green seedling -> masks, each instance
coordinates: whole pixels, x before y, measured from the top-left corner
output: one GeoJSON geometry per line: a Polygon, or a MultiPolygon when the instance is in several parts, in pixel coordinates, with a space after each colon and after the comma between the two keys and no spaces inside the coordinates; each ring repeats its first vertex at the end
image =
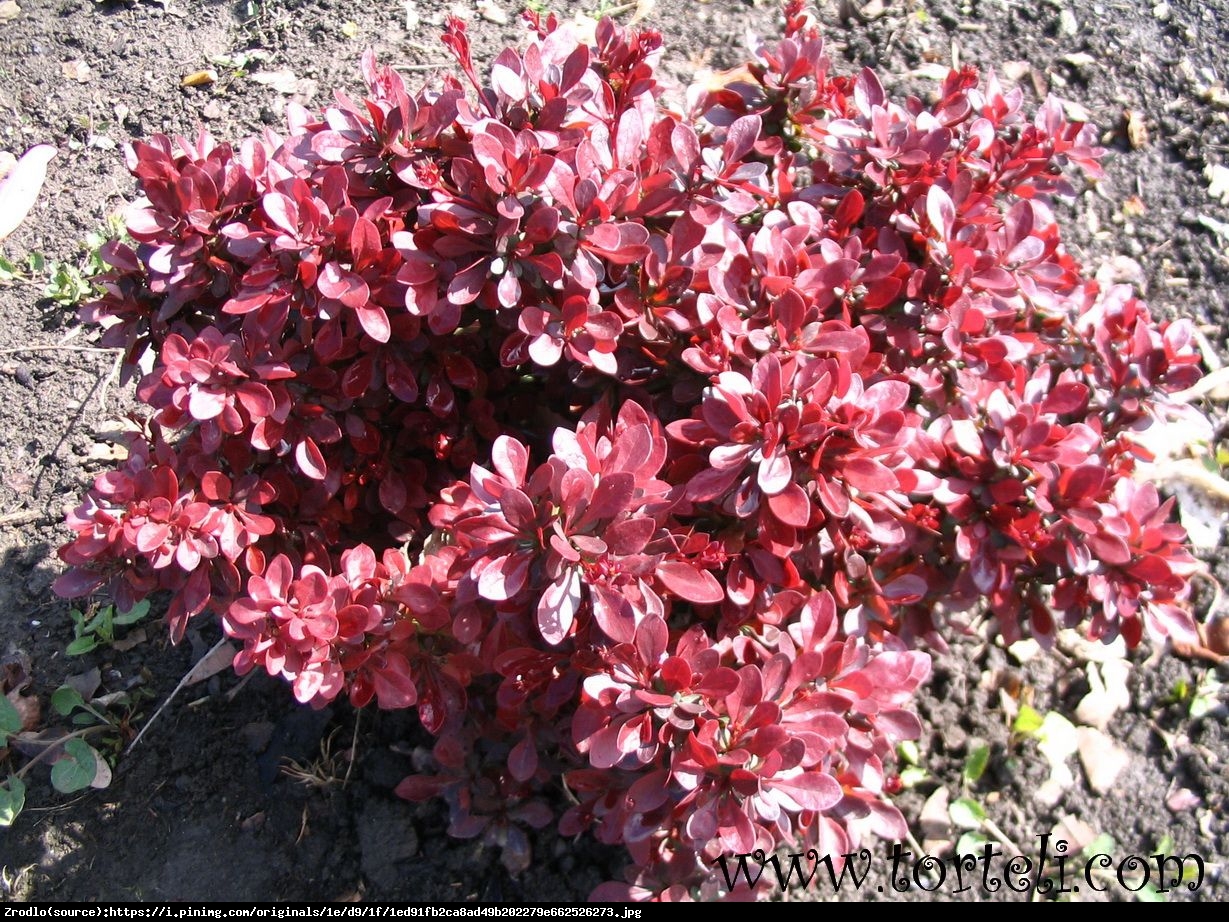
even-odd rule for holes
{"type": "Polygon", "coordinates": [[[28,253],[24,259],[15,261],[0,255],[0,285],[43,280],[43,296],[64,307],[72,307],[89,298],[94,292],[92,279],[108,269],[101,255],[101,249],[109,241],[122,238],[125,234],[123,219],[118,215],[110,215],[101,228],[88,234],[82,244],[83,254],[77,262],[50,259],[40,252],[28,253]]]}
{"type": "MultiPolygon", "coordinates": [[[[25,799],[25,786],[21,778],[13,775],[0,788],[0,826],[10,826],[23,808],[25,799]]],[[[22,730],[22,719],[16,708],[6,696],[0,695],[0,749],[7,748],[8,740],[22,730]]]]}
{"type": "Polygon", "coordinates": [[[1022,704],[1012,725],[1012,734],[1019,737],[1031,737],[1036,735],[1043,725],[1044,717],[1028,704],[1022,704]]]}
{"type": "Polygon", "coordinates": [[[10,737],[21,731],[22,727],[21,717],[14,704],[5,696],[0,696],[0,747],[5,746],[10,737]]]}
{"type": "Polygon", "coordinates": [[[214,66],[230,72],[230,76],[238,78],[246,75],[254,64],[258,67],[271,58],[268,52],[257,49],[248,51],[238,51],[231,54],[224,54],[209,56],[208,61],[214,66]]]}
{"type": "Polygon", "coordinates": [[[34,252],[27,255],[24,260],[14,261],[0,255],[0,284],[12,284],[20,282],[28,282],[41,275],[46,271],[47,259],[42,253],[34,252]]]}
{"type": "MultiPolygon", "coordinates": [[[[1101,867],[1093,858],[1104,855],[1115,856],[1117,849],[1117,841],[1111,836],[1102,832],[1081,853],[1081,860],[1088,869],[1087,873],[1095,880],[1103,882],[1107,886],[1119,884],[1134,894],[1135,898],[1141,902],[1165,902],[1167,898],[1166,894],[1161,892],[1147,878],[1147,869],[1143,875],[1132,872],[1120,865],[1116,871],[1101,867]]],[[[1158,845],[1158,852],[1169,853],[1158,845]]]]}
{"type": "Polygon", "coordinates": [[[92,286],[83,271],[70,263],[52,260],[48,264],[49,275],[42,294],[63,307],[73,307],[85,299],[92,293],[92,286]]]}
{"type": "Polygon", "coordinates": [[[84,241],[85,251],[83,270],[86,277],[91,279],[109,268],[101,257],[101,250],[104,245],[113,240],[119,240],[126,237],[126,228],[122,215],[113,212],[106,218],[103,227],[87,234],[84,241]]]}
{"type": "Polygon", "coordinates": [[[1220,695],[1223,685],[1209,670],[1201,676],[1194,686],[1185,679],[1180,679],[1174,684],[1165,700],[1166,704],[1180,704],[1191,718],[1205,717],[1223,707],[1220,700],[1220,695]]]}
{"type": "Polygon", "coordinates": [[[1223,707],[1220,701],[1220,695],[1223,685],[1212,672],[1208,671],[1203,674],[1192,693],[1188,707],[1189,716],[1193,718],[1203,717],[1212,714],[1223,707]]]}
{"type": "Polygon", "coordinates": [[[898,744],[897,752],[903,766],[899,774],[902,787],[906,789],[911,789],[927,779],[928,773],[920,764],[920,754],[916,741],[906,740],[898,744]]]}
{"type": "Polygon", "coordinates": [[[139,702],[150,696],[148,691],[139,689],[132,692],[114,692],[87,701],[78,690],[65,684],[55,691],[51,698],[52,707],[59,715],[70,718],[74,727],[80,728],[78,732],[86,734],[102,731],[109,731],[100,741],[99,745],[112,754],[117,754],[128,739],[133,737],[132,723],[139,715],[136,711],[139,702]]]}
{"type": "Polygon", "coordinates": [[[114,605],[94,605],[84,613],[78,609],[71,609],[70,613],[74,626],[74,639],[65,650],[69,656],[83,655],[101,646],[109,646],[115,642],[116,636],[115,627],[132,625],[143,619],[149,613],[149,602],[144,600],[139,602],[128,612],[118,612],[114,605]]]}
{"type": "Polygon", "coordinates": [[[1189,682],[1184,678],[1180,678],[1175,683],[1164,700],[1166,704],[1170,705],[1175,704],[1188,705],[1192,694],[1192,690],[1189,682]]]}
{"type": "MultiPolygon", "coordinates": [[[[50,779],[52,786],[61,793],[70,794],[90,788],[102,789],[108,786],[112,776],[111,766],[106,757],[85,738],[111,730],[118,747],[128,722],[128,716],[117,718],[107,713],[103,698],[88,703],[77,689],[65,684],[51,695],[51,706],[58,715],[69,718],[76,729],[66,731],[58,737],[42,734],[36,737],[44,747],[0,786],[0,826],[11,826],[24,807],[26,792],[25,776],[38,764],[48,759],[52,760],[50,779]]],[[[13,704],[5,696],[0,696],[0,750],[23,730],[21,718],[13,704]]],[[[112,704],[128,701],[128,695],[108,696],[112,704]]]]}
{"type": "Polygon", "coordinates": [[[973,747],[966,758],[962,772],[965,785],[974,785],[980,780],[989,764],[990,748],[988,744],[983,743],[973,747]]]}
{"type": "Polygon", "coordinates": [[[965,830],[980,830],[987,819],[987,814],[984,808],[978,801],[968,797],[963,797],[952,801],[949,807],[949,817],[954,825],[965,830]]]}

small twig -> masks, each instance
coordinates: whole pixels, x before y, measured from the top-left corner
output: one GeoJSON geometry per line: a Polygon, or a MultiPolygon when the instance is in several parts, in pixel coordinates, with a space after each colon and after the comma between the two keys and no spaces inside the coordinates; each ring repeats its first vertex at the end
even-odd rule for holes
{"type": "Polygon", "coordinates": [[[243,676],[240,682],[227,692],[225,696],[225,701],[230,704],[245,687],[251,679],[256,673],[253,671],[243,676]]]}
{"type": "Polygon", "coordinates": [[[45,513],[39,510],[19,510],[12,512],[0,515],[0,527],[15,525],[29,524],[40,520],[45,517],[45,513]]]}
{"type": "Polygon", "coordinates": [[[85,331],[85,327],[81,325],[78,325],[71,328],[58,340],[57,345],[63,346],[80,335],[85,331]]]}
{"type": "Polygon", "coordinates": [[[437,63],[415,64],[394,64],[393,68],[400,71],[413,72],[429,71],[448,68],[452,66],[451,62],[441,62],[437,63]]]}
{"type": "Polygon", "coordinates": [[[305,802],[301,815],[301,823],[299,832],[294,844],[299,845],[308,832],[308,806],[305,802]]]}
{"type": "Polygon", "coordinates": [[[894,29],[889,35],[883,53],[883,60],[889,59],[901,32],[899,29],[894,29]]]}
{"type": "Polygon", "coordinates": [[[111,370],[104,382],[100,391],[99,398],[100,411],[105,414],[106,412],[106,399],[108,390],[110,386],[119,376],[122,368],[123,356],[123,351],[117,351],[111,370]]]}
{"type": "Polygon", "coordinates": [[[606,8],[602,12],[604,16],[614,17],[630,11],[636,8],[639,5],[633,0],[633,2],[628,2],[618,5],[606,8]]]}
{"type": "Polygon", "coordinates": [[[58,813],[67,811],[86,799],[92,791],[87,791],[68,801],[51,806],[41,807],[25,807],[23,812],[30,813],[58,813]]]}
{"type": "MultiPolygon", "coordinates": [[[[1198,327],[1193,327],[1193,334],[1199,346],[1202,359],[1210,371],[1215,372],[1222,368],[1223,364],[1215,348],[1204,331],[1198,327]]],[[[1165,242],[1173,242],[1171,238],[1165,242]]]]}
{"type": "Polygon", "coordinates": [[[1165,731],[1155,719],[1150,719],[1148,722],[1150,727],[1159,737],[1171,755],[1178,756],[1182,754],[1179,750],[1177,734],[1165,731]]]}
{"type": "Polygon", "coordinates": [[[342,783],[343,790],[346,788],[350,779],[354,764],[357,758],[357,742],[362,714],[362,710],[355,710],[355,721],[350,752],[350,756],[345,774],[342,783]]]}
{"type": "Polygon", "coordinates": [[[1013,842],[1010,838],[991,818],[987,817],[981,820],[983,828],[995,838],[998,843],[1006,848],[1011,849],[1014,853],[1013,857],[1024,856],[1023,850],[1013,842]]]}
{"type": "MultiPolygon", "coordinates": [[[[171,693],[156,710],[128,747],[125,754],[130,753],[135,748],[158,717],[185,686],[189,684],[189,680],[192,676],[191,668],[185,674],[171,693]]],[[[200,659],[207,657],[228,642],[227,638],[223,637],[200,659]]]]}
{"type": "Polygon", "coordinates": [[[37,346],[30,346],[0,349],[0,354],[17,354],[33,352],[49,351],[64,352],[62,351],[112,355],[124,353],[121,347],[110,347],[112,348],[63,345],[39,345],[37,346]]]}
{"type": "Polygon", "coordinates": [[[100,725],[94,725],[70,732],[53,741],[49,742],[47,746],[35,755],[19,770],[14,775],[19,778],[23,777],[36,765],[65,742],[75,738],[80,738],[92,733],[115,728],[111,723],[100,725]]]}

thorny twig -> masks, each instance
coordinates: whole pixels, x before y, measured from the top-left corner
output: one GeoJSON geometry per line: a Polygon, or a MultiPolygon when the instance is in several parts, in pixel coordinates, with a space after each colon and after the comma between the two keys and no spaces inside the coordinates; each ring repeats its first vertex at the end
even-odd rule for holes
{"type": "MultiPolygon", "coordinates": [[[[169,695],[159,706],[128,747],[127,752],[130,753],[138,744],[159,716],[184,687],[190,684],[189,680],[193,678],[193,670],[189,669],[169,695]]],[[[200,659],[204,660],[228,642],[224,636],[200,659]]]]}

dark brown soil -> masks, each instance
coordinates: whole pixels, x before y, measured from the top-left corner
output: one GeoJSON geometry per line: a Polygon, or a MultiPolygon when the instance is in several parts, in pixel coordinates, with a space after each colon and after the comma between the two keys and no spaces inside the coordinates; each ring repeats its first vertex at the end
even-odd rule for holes
{"type": "MultiPolygon", "coordinates": [[[[180,692],[135,749],[121,751],[110,787],[71,798],[52,791],[45,772],[33,771],[25,812],[0,835],[0,897],[16,900],[582,900],[600,882],[620,875],[620,853],[539,834],[532,868],[517,878],[504,872],[495,852],[448,838],[443,810],[404,803],[392,794],[421,738],[405,714],[298,709],[284,686],[259,676],[232,695],[240,681],[225,673],[180,692]],[[308,770],[297,779],[285,771],[290,760],[308,770]]],[[[1229,73],[1229,3],[1155,0],[871,0],[864,9],[833,0],[820,9],[835,62],[849,70],[873,64],[887,84],[923,94],[930,85],[918,69],[959,59],[1024,87],[1030,106],[1048,89],[1086,110],[1109,147],[1108,178],[1066,212],[1072,246],[1091,268],[1118,254],[1135,259],[1146,296],[1164,313],[1195,317],[1223,355],[1229,339],[1229,260],[1212,222],[1229,222],[1229,208],[1210,197],[1204,169],[1229,159],[1229,94],[1219,80],[1229,73]],[[1131,143],[1126,131],[1128,111],[1148,132],[1131,143]]],[[[359,91],[357,58],[368,44],[388,62],[428,68],[447,59],[434,40],[447,8],[472,15],[476,59],[487,60],[521,35],[515,15],[503,26],[477,17],[472,2],[425,0],[398,2],[355,4],[331,0],[22,0],[19,14],[0,24],[0,147],[18,153],[41,141],[60,148],[38,206],[1,252],[15,263],[30,253],[76,262],[86,238],[134,193],[119,150],[124,142],[156,132],[191,135],[203,127],[226,141],[278,124],[287,95],[210,60],[265,52],[250,73],[293,70],[300,102],[324,104],[333,88],[359,91]],[[222,79],[210,86],[182,88],[183,76],[213,65],[222,79]]],[[[1171,656],[1133,658],[1130,706],[1108,728],[1131,757],[1110,794],[1093,795],[1074,756],[1075,784],[1051,807],[1033,797],[1049,769],[1034,740],[1012,738],[999,689],[1071,715],[1089,686],[1081,661],[1069,655],[1039,656],[1021,666],[1000,648],[969,640],[936,662],[935,679],[920,705],[928,731],[919,748],[928,777],[899,799],[917,835],[921,803],[939,784],[977,798],[1006,837],[1030,854],[1063,814],[1114,838],[1114,858],[1152,854],[1167,835],[1176,854],[1197,853],[1209,863],[1203,889],[1170,898],[1225,898],[1218,868],[1229,858],[1224,691],[1210,714],[1194,718],[1174,689],[1197,687],[1214,666],[1171,656]],[[969,755],[982,742],[992,747],[989,768],[971,788],[960,777],[969,755]],[[1167,806],[1168,794],[1186,788],[1195,804],[1167,806]]],[[[90,459],[97,433],[129,397],[107,382],[110,356],[55,347],[76,324],[72,313],[42,296],[43,278],[0,289],[0,657],[27,656],[42,701],[68,676],[98,667],[103,691],[129,689],[144,695],[132,724],[141,728],[216,637],[197,634],[171,648],[156,628],[136,647],[65,657],[73,633],[66,603],[52,596],[63,510],[106,463],[90,459]]],[[[746,32],[772,33],[778,13],[776,2],[659,0],[648,21],[667,35],[669,76],[685,83],[700,66],[726,68],[741,62],[746,32]]],[[[881,898],[982,899],[979,887],[958,895],[950,884],[930,894],[863,893],[881,898]]],[[[1229,571],[1218,552],[1208,559],[1221,581],[1229,571]]],[[[599,2],[552,4],[568,14],[599,2]]],[[[993,899],[1026,898],[1004,889],[993,899]]]]}

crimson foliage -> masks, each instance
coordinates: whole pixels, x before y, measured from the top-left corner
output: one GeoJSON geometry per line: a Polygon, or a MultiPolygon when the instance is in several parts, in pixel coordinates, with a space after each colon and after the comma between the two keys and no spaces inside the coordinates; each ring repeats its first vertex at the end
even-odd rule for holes
{"type": "Polygon", "coordinates": [[[137,393],[152,412],[124,465],[100,477],[73,515],[58,592],[72,597],[105,588],[124,607],[157,590],[171,590],[171,637],[208,611],[242,647],[234,666],[286,677],[299,701],[412,708],[437,740],[430,763],[400,787],[406,798],[445,797],[456,836],[486,836],[513,871],[529,862],[527,828],[548,825],[628,847],[628,881],[604,885],[595,896],[676,898],[714,894],[713,858],[794,841],[841,854],[866,833],[902,838],[903,818],[885,797],[885,758],[921,728],[906,706],[931,669],[918,643],[942,644],[944,623],[987,610],[1008,641],[1089,619],[1094,637],[1188,636],[1191,559],[1155,488],[1131,479],[1139,432],[1170,393],[1199,377],[1189,323],[1157,324],[1130,290],[1089,281],[1062,243],[1048,198],[1070,192],[1064,165],[1099,175],[1091,133],[1050,101],[1030,120],[1018,93],[965,69],[951,72],[932,103],[890,100],[874,73],[835,75],[800,1],[789,3],[784,36],[716,86],[693,87],[682,110],[665,106],[654,76],[661,38],[602,22],[591,46],[551,18],[528,17],[533,34],[523,53],[505,50],[480,79],[459,21],[443,36],[466,78],[410,93],[393,70],[363,58],[369,98],[289,114],[289,130],[229,145],[155,137],[126,151],[144,196],[126,216],[132,243],[108,246],[103,296],[83,310],[125,354],[130,377],[147,349],[156,356],[137,393]]]}

